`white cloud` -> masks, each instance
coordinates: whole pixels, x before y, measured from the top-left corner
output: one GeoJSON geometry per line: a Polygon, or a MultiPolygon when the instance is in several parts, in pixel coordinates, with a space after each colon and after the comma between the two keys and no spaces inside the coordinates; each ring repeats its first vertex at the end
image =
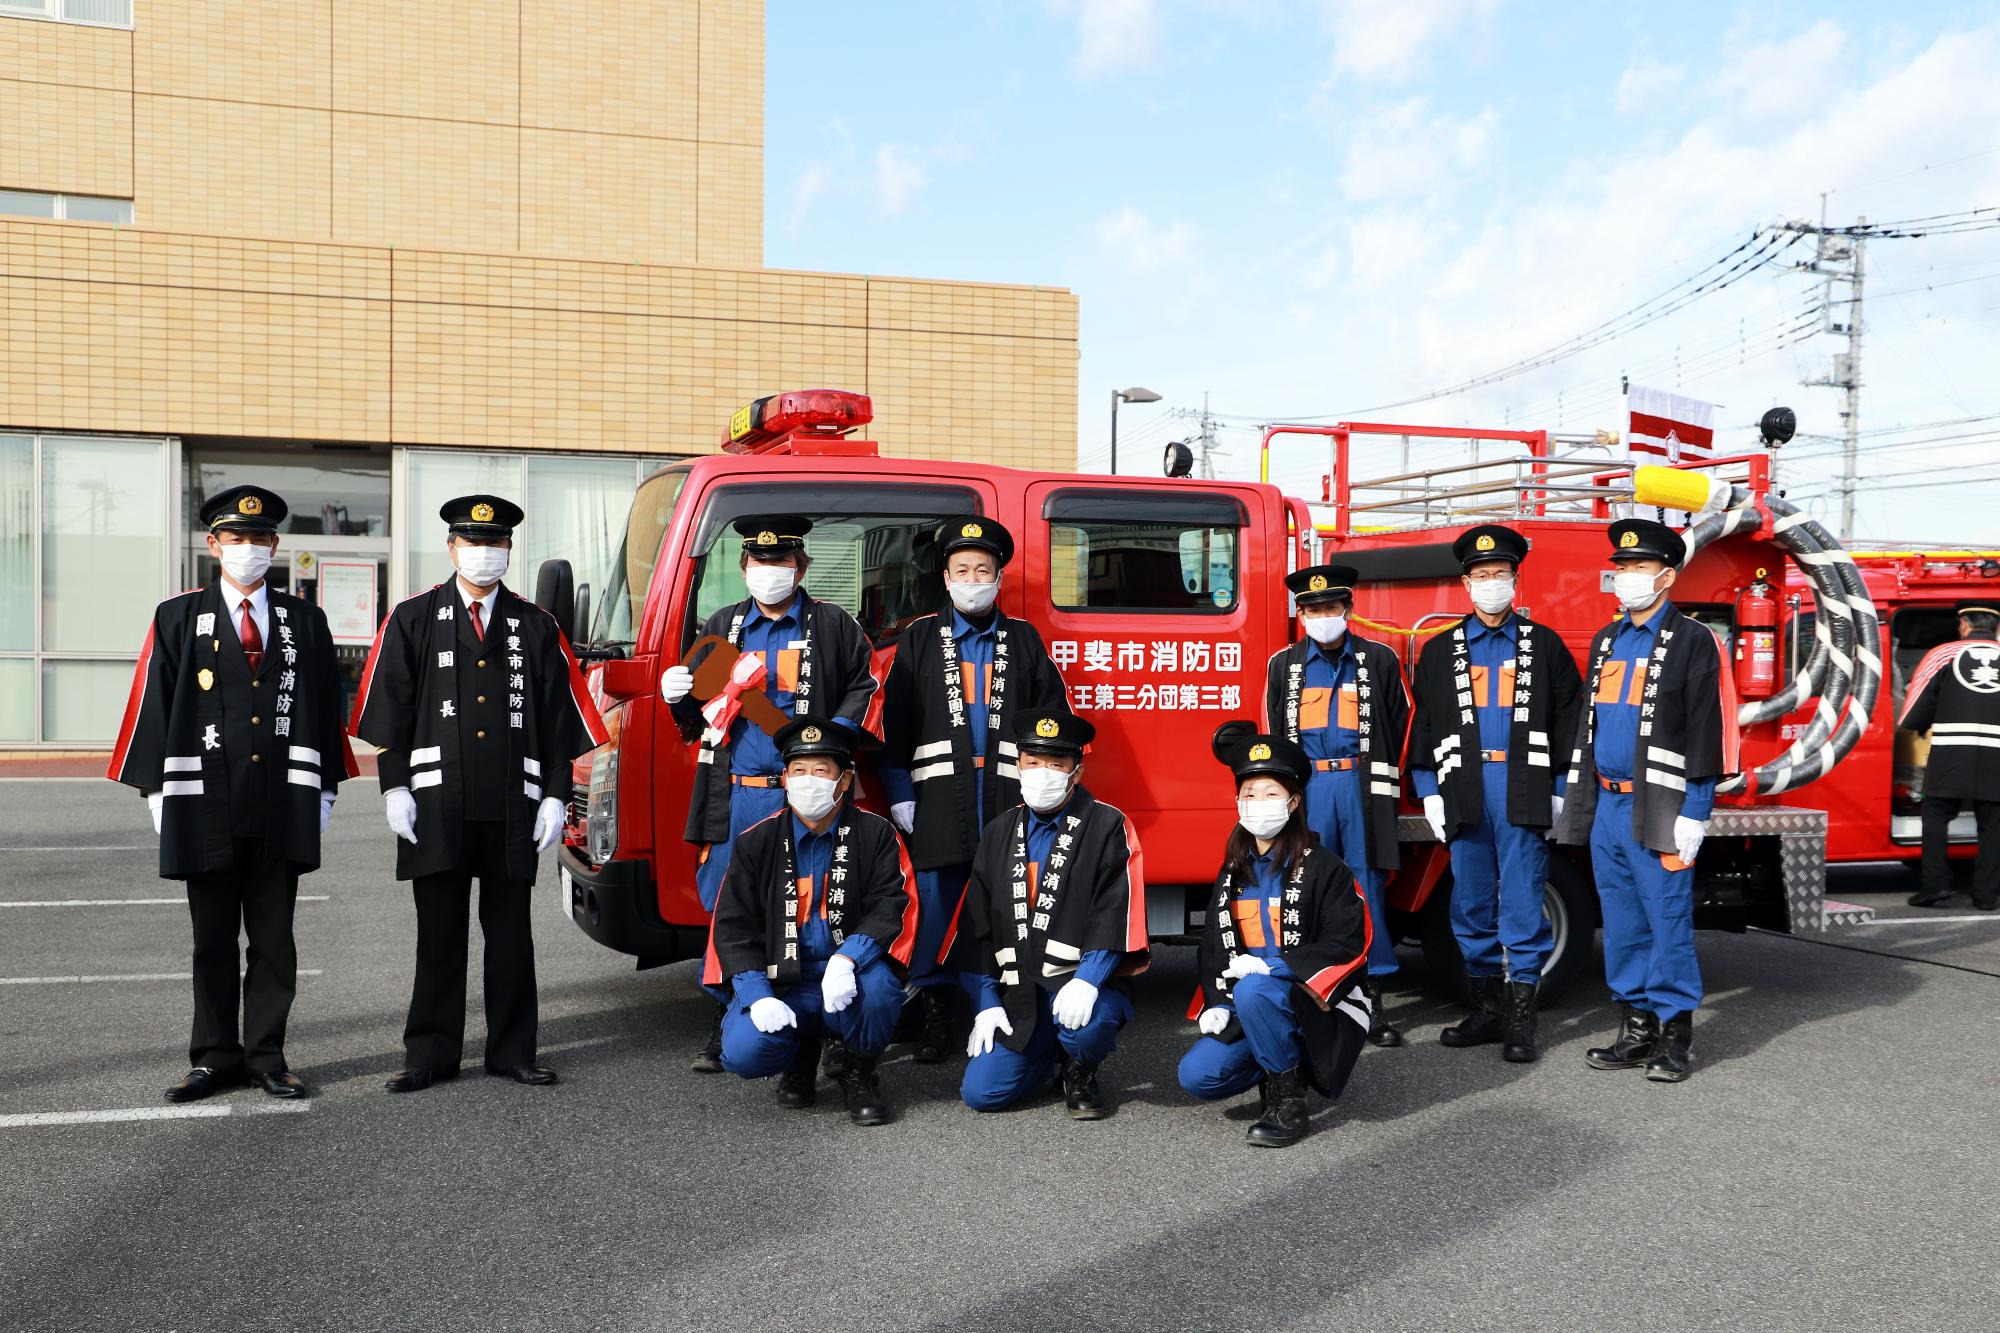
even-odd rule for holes
{"type": "Polygon", "coordinates": [[[1358,201],[1428,193],[1445,193],[1455,188],[1464,175],[1482,165],[1492,145],[1498,115],[1490,107],[1470,117],[1431,114],[1428,100],[1419,95],[1365,114],[1348,127],[1344,165],[1339,182],[1348,199],[1358,201]]]}
{"type": "Polygon", "coordinates": [[[874,160],[877,211],[884,216],[898,215],[907,211],[915,195],[924,188],[928,179],[925,169],[908,150],[894,143],[884,143],[877,149],[874,160]]]}
{"type": "Polygon", "coordinates": [[[1687,66],[1679,63],[1666,63],[1650,57],[1639,57],[1620,76],[1615,93],[1617,109],[1624,114],[1655,108],[1659,103],[1685,88],[1688,76],[1687,66]]]}
{"type": "Polygon", "coordinates": [[[1431,234],[1426,230],[1423,217],[1415,214],[1378,210],[1359,217],[1348,226],[1349,273],[1356,287],[1375,290],[1397,280],[1413,280],[1431,253],[1431,234]]]}
{"type": "Polygon", "coordinates": [[[787,234],[797,235],[814,200],[824,193],[834,178],[832,169],[824,163],[815,162],[807,165],[800,174],[794,189],[793,207],[787,223],[787,234]]]}
{"type": "Polygon", "coordinates": [[[1412,74],[1426,48],[1440,40],[1457,34],[1489,17],[1500,0],[1324,0],[1325,19],[1334,36],[1333,75],[1349,75],[1365,81],[1399,82],[1412,74]]]}
{"type": "MultiPolygon", "coordinates": [[[[1079,45],[1074,63],[1079,75],[1095,76],[1130,67],[1141,67],[1151,64],[1157,52],[1159,20],[1156,0],[1076,0],[1079,45]]],[[[1066,0],[1062,0],[1054,7],[1066,11],[1073,6],[1066,0]]]]}
{"type": "Polygon", "coordinates": [[[1191,223],[1176,220],[1165,225],[1155,224],[1138,210],[1128,207],[1100,222],[1098,228],[1099,241],[1103,248],[1120,256],[1134,269],[1149,270],[1185,263],[1191,258],[1196,231],[1191,223]]]}
{"type": "Polygon", "coordinates": [[[1735,102],[1738,110],[1747,117],[1777,117],[1818,108],[1843,90],[1836,76],[1847,34],[1832,20],[1823,20],[1789,40],[1761,43],[1735,52],[1716,74],[1716,87],[1735,102]]]}

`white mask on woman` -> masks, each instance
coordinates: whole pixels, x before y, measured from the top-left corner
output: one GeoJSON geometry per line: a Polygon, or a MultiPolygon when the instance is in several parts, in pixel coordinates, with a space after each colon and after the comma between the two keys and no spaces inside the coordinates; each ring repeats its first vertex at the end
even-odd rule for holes
{"type": "Polygon", "coordinates": [[[946,587],[953,605],[960,613],[970,616],[982,615],[990,609],[996,602],[1000,584],[997,578],[989,583],[970,580],[947,580],[946,587]]]}
{"type": "Polygon", "coordinates": [[[1024,802],[1036,812],[1046,812],[1058,808],[1067,797],[1071,784],[1073,775],[1047,766],[1021,770],[1019,782],[1024,802]]]}
{"type": "Polygon", "coordinates": [[[776,606],[786,601],[796,588],[797,571],[790,566],[765,566],[752,564],[744,569],[744,579],[750,595],[761,604],[776,606]]]}
{"type": "Polygon", "coordinates": [[[1254,838],[1270,839],[1283,829],[1289,820],[1291,811],[1291,798],[1238,799],[1239,822],[1254,838]]]}
{"type": "Polygon", "coordinates": [[[273,560],[272,549],[256,544],[222,544],[220,558],[221,567],[230,579],[240,587],[253,587],[264,578],[273,560]]]}
{"type": "Polygon", "coordinates": [[[805,821],[814,822],[824,818],[834,807],[838,798],[839,780],[812,775],[786,776],[785,783],[786,798],[792,809],[805,821]]]}

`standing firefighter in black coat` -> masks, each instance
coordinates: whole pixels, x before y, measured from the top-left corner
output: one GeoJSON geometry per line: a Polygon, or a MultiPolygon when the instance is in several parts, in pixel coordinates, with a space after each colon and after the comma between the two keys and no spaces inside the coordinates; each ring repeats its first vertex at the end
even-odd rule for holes
{"type": "Polygon", "coordinates": [[[418,920],[416,974],[404,1036],[406,1067],[387,1082],[390,1092],[413,1092],[457,1075],[462,1056],[471,880],[480,880],[479,916],[485,940],[486,1072],[527,1084],[553,1084],[557,1075],[536,1063],[537,1003],[529,911],[537,858],[558,840],[572,787],[570,762],[609,739],[564,635],[549,615],[501,585],[522,510],[504,499],[474,494],[441,507],[457,577],[397,605],[378,632],[355,705],[353,734],[376,745],[389,826],[397,838],[397,878],[412,880],[418,920]]]}
{"type": "Polygon", "coordinates": [[[288,1071],[282,1046],[297,982],[293,919],[299,874],[315,869],[339,780],[356,772],[341,726],[342,692],[331,636],[320,608],[269,588],[265,579],[288,508],[280,497],[260,487],[240,486],[213,496],[200,508],[210,551],[223,567],[218,583],[160,603],[139,658],[128,706],[106,776],[146,792],[160,839],[160,876],[186,881],[192,925],[194,1014],[188,1075],[166,1093],[169,1101],[190,1101],[248,1079],[278,1098],[305,1096],[306,1086],[288,1071]],[[240,1039],[237,1026],[238,922],[248,937],[240,1039]]]}
{"type": "Polygon", "coordinates": [[[1978,848],[1972,883],[1972,904],[1982,912],[2000,908],[2000,644],[1995,641],[2000,625],[2000,603],[1965,603],[1958,608],[1959,640],[1934,648],[1921,662],[1907,694],[1909,701],[1898,727],[1931,735],[1922,784],[1922,889],[1908,900],[1912,906],[1935,907],[1949,902],[1953,895],[1949,862],[1949,826],[1959,811],[1970,805],[1975,814],[1978,848]]]}

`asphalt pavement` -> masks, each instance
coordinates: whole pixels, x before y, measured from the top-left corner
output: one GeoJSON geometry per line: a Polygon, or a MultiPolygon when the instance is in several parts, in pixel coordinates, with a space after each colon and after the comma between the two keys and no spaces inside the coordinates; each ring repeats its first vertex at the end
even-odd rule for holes
{"type": "Polygon", "coordinates": [[[157,880],[144,803],[101,781],[13,781],[0,783],[0,1321],[5,1329],[1203,1329],[1992,1328],[1993,1201],[2000,1196],[2000,914],[1903,909],[1908,873],[1891,867],[1838,873],[1833,894],[1879,907],[1885,920],[1810,941],[1767,935],[1701,937],[1709,1000],[1696,1022],[1696,1077],[1676,1087],[1586,1068],[1581,1055],[1614,1025],[1601,985],[1589,979],[1544,1016],[1545,1058],[1531,1067],[1436,1044],[1453,1011],[1413,988],[1390,993],[1409,1046],[1365,1052],[1344,1099],[1316,1106],[1313,1136],[1286,1152],[1244,1145],[1253,1100],[1201,1107],[1176,1087],[1193,951],[1165,948],[1137,987],[1138,1017],[1104,1074],[1119,1111],[1104,1123],[1071,1124],[1052,1099],[981,1117],[956,1101],[958,1067],[917,1067],[896,1047],[882,1068],[899,1120],[876,1130],[850,1127],[829,1084],[816,1111],[780,1111],[766,1085],[685,1070],[707,1023],[689,963],[638,974],[565,922],[546,859],[536,901],[543,1053],[565,1081],[541,1090],[477,1076],[481,1031],[475,937],[467,1077],[414,1096],[389,1097],[413,956],[414,916],[371,783],[354,786],[335,812],[326,870],[304,879],[297,923],[302,976],[287,1053],[318,1094],[298,1110],[246,1088],[201,1104],[199,1118],[109,1119],[166,1109],[160,1092],[186,1068],[188,919],[179,886],[157,880]]]}

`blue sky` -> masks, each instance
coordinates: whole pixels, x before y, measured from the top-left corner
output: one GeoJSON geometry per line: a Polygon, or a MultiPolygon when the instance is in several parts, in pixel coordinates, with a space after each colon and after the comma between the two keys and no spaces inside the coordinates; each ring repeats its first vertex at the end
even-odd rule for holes
{"type": "MultiPolygon", "coordinates": [[[[774,266],[1068,286],[1082,304],[1078,463],[1103,469],[1109,390],[1145,384],[1167,401],[1122,413],[1120,470],[1152,471],[1162,442],[1190,433],[1205,391],[1224,420],[1222,475],[1254,475],[1257,421],[1345,415],[1452,385],[1558,343],[1682,281],[1774,221],[1816,217],[1825,190],[1830,221],[1902,219],[2000,205],[2000,18],[1989,5],[1802,5],[1562,6],[1503,0],[1001,0],[852,4],[770,0],[768,12],[766,262],[774,266]]],[[[1991,370],[2000,310],[2000,231],[1870,243],[1863,379],[1864,487],[1859,535],[2000,543],[2000,379],[1991,370]]],[[[1740,439],[1767,405],[1794,405],[1805,433],[1838,434],[1838,394],[1798,383],[1824,372],[1845,340],[1811,335],[1818,283],[1769,266],[1625,337],[1476,391],[1370,414],[1374,420],[1621,429],[1620,375],[1722,404],[1717,423],[1740,439]]],[[[1831,445],[1802,436],[1781,464],[1797,498],[1830,513],[1831,445]]],[[[1325,459],[1294,447],[1273,456],[1281,482],[1314,494],[1325,459]]]]}

